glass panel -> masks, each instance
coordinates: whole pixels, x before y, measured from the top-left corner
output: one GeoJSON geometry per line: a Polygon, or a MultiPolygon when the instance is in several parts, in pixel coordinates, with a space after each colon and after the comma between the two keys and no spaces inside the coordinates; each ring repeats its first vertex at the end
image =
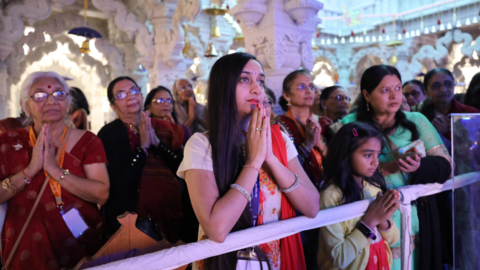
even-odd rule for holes
{"type": "MultiPolygon", "coordinates": [[[[454,189],[452,193],[453,206],[454,258],[454,269],[470,270],[480,269],[480,256],[478,252],[480,248],[480,181],[454,189]]],[[[468,180],[472,180],[480,178],[479,174],[480,162],[480,114],[452,114],[451,131],[453,158],[455,166],[453,182],[456,185],[468,180]]]]}

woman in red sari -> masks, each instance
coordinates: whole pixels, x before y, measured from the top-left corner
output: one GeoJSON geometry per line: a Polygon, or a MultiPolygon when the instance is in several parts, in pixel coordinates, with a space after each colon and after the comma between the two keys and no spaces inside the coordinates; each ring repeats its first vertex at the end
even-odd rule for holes
{"type": "Polygon", "coordinates": [[[84,257],[93,255],[103,245],[102,236],[105,230],[105,222],[98,210],[97,204],[105,204],[109,194],[109,180],[105,164],[106,159],[101,140],[90,132],[71,128],[66,125],[67,112],[71,101],[68,95],[68,87],[62,78],[54,72],[35,72],[28,76],[22,86],[20,96],[22,108],[28,117],[26,121],[32,124],[24,128],[6,132],[0,135],[0,178],[4,179],[0,191],[0,202],[8,201],[8,208],[2,235],[2,257],[4,265],[14,269],[56,269],[73,267],[84,257]],[[86,229],[76,230],[62,218],[62,211],[65,217],[76,217],[85,221],[86,229]],[[39,203],[23,236],[21,231],[38,196],[39,203]],[[40,197],[42,185],[46,188],[40,197]],[[13,248],[18,240],[18,248],[13,248]]]}

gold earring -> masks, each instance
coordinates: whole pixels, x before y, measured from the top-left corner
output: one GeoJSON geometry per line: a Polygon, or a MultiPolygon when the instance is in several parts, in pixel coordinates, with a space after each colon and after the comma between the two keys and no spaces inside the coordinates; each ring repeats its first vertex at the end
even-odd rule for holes
{"type": "Polygon", "coordinates": [[[368,102],[367,105],[367,111],[370,111],[370,107],[368,102]]]}
{"type": "Polygon", "coordinates": [[[291,101],[290,98],[287,98],[287,102],[288,100],[287,106],[292,106],[292,105],[290,101],[291,101]]]}

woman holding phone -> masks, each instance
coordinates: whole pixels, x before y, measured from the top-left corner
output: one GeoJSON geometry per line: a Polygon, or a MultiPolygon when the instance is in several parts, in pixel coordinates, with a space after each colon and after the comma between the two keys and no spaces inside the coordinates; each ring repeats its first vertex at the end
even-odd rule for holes
{"type": "MultiPolygon", "coordinates": [[[[358,106],[355,112],[348,115],[339,122],[331,126],[332,130],[336,132],[341,126],[351,122],[357,121],[371,124],[383,133],[386,147],[382,150],[382,154],[379,158],[379,164],[378,169],[385,178],[388,189],[395,189],[406,185],[436,182],[445,182],[451,173],[451,159],[445,147],[436,130],[424,115],[416,112],[408,112],[401,110],[402,100],[403,95],[402,91],[401,76],[395,67],[384,65],[376,65],[367,69],[361,77],[361,87],[362,91],[359,97],[358,106]],[[423,142],[424,150],[410,147],[412,142],[419,142],[419,138],[423,142]],[[427,153],[421,156],[420,152],[427,153]]],[[[412,219],[411,240],[417,243],[413,252],[413,269],[439,269],[434,266],[442,264],[441,255],[437,252],[442,243],[438,243],[442,238],[433,235],[442,225],[437,220],[427,219],[428,226],[422,228],[422,236],[416,241],[419,231],[419,218],[423,220],[424,212],[417,214],[417,206],[412,204],[412,219]]],[[[394,261],[391,269],[400,269],[400,248],[398,244],[391,247],[394,261]]],[[[394,222],[400,227],[400,213],[397,209],[393,216],[394,222]]]]}

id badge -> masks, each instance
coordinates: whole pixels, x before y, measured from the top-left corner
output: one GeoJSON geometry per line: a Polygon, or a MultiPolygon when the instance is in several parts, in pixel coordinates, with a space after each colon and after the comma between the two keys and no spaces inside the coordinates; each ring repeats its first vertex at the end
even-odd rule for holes
{"type": "Polygon", "coordinates": [[[268,262],[264,261],[259,261],[253,249],[249,249],[249,251],[238,251],[237,254],[237,263],[236,270],[261,270],[261,269],[265,270],[269,269],[268,266],[268,262]]]}
{"type": "Polygon", "coordinates": [[[73,208],[64,214],[63,213],[63,218],[67,226],[70,230],[76,239],[77,238],[82,235],[85,230],[89,228],[88,227],[87,225],[84,221],[79,212],[76,208],[73,208]]]}

